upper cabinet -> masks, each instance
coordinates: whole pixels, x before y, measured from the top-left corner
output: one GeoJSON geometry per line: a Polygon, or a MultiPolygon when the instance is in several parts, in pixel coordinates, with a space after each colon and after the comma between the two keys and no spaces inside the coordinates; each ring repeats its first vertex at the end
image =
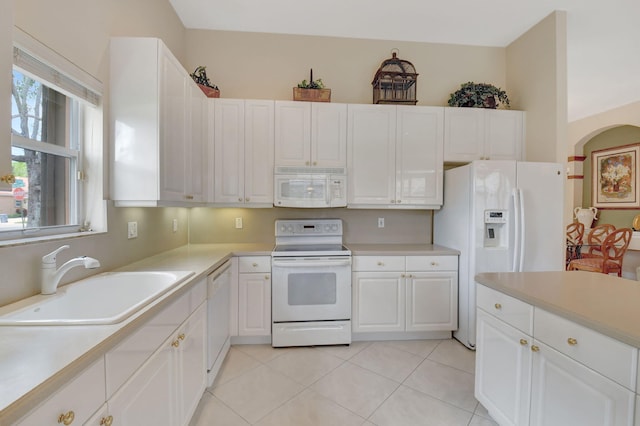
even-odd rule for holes
{"type": "Polygon", "coordinates": [[[347,104],[312,102],[275,101],[275,166],[291,166],[302,167],[306,166],[325,167],[346,167],[347,113],[347,104]]]}
{"type": "Polygon", "coordinates": [[[407,208],[438,209],[442,204],[443,162],[443,107],[377,105],[349,105],[348,114],[348,163],[349,207],[362,208],[407,208]]]}
{"type": "Polygon", "coordinates": [[[269,207],[273,205],[273,169],[274,147],[274,101],[263,100],[215,99],[209,101],[213,106],[209,122],[214,128],[213,137],[210,143],[214,150],[214,162],[213,191],[210,191],[209,200],[219,205],[253,207],[269,207]]]}
{"type": "Polygon", "coordinates": [[[523,160],[525,133],[525,115],[524,111],[504,110],[497,110],[477,108],[445,108],[444,153],[444,161],[451,162],[468,162],[481,159],[500,160],[523,160]]]}
{"type": "Polygon", "coordinates": [[[205,98],[179,62],[158,38],[117,38],[111,39],[111,120],[112,150],[111,197],[117,204],[146,206],[163,205],[187,205],[204,201],[206,160],[206,127],[203,122],[206,112],[205,98]]]}

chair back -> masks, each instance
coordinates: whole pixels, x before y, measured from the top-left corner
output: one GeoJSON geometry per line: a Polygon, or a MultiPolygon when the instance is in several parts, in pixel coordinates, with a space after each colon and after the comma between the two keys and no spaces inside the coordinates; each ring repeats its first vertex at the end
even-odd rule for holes
{"type": "Polygon", "coordinates": [[[584,225],[579,222],[575,222],[567,225],[566,230],[566,234],[567,242],[571,244],[576,245],[582,244],[583,237],[584,233],[584,225]]]}
{"type": "Polygon", "coordinates": [[[620,271],[622,268],[622,261],[631,240],[632,234],[632,230],[629,228],[621,228],[614,231],[605,238],[601,246],[601,252],[602,250],[605,265],[609,262],[613,262],[619,265],[620,271]]]}
{"type": "Polygon", "coordinates": [[[603,224],[595,227],[590,230],[587,236],[588,254],[592,256],[602,256],[601,246],[605,238],[610,234],[616,229],[614,225],[608,224],[603,224]]]}

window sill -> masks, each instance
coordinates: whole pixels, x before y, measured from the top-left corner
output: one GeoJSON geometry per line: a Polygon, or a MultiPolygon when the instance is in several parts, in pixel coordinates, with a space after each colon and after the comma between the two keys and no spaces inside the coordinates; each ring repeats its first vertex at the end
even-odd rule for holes
{"type": "Polygon", "coordinates": [[[107,232],[89,231],[82,232],[76,232],[61,234],[43,236],[4,240],[0,240],[0,248],[27,245],[37,243],[72,239],[105,234],[107,232]]]}

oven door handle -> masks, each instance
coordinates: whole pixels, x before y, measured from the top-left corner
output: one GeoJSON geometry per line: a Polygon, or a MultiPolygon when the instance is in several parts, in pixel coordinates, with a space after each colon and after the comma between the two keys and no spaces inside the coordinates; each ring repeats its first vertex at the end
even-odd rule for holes
{"type": "Polygon", "coordinates": [[[352,264],[351,259],[341,260],[297,260],[273,260],[272,266],[277,267],[304,268],[315,267],[327,267],[348,266],[352,264]]]}

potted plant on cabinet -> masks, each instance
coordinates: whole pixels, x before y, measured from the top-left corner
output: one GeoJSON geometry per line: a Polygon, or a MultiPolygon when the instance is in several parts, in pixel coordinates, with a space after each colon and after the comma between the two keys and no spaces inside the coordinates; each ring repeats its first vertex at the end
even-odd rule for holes
{"type": "Polygon", "coordinates": [[[206,96],[210,98],[220,98],[220,93],[219,88],[214,84],[212,84],[206,74],[206,66],[198,66],[190,75],[206,96]]]}
{"type": "Polygon", "coordinates": [[[507,108],[511,106],[506,92],[492,84],[468,82],[461,85],[460,89],[450,95],[448,102],[449,106],[456,107],[470,107],[496,109],[502,104],[507,108]]]}
{"type": "Polygon", "coordinates": [[[324,88],[324,84],[321,79],[313,80],[313,71],[311,68],[310,73],[310,81],[304,80],[295,87],[293,89],[293,101],[304,101],[327,102],[331,102],[331,89],[324,88]]]}

